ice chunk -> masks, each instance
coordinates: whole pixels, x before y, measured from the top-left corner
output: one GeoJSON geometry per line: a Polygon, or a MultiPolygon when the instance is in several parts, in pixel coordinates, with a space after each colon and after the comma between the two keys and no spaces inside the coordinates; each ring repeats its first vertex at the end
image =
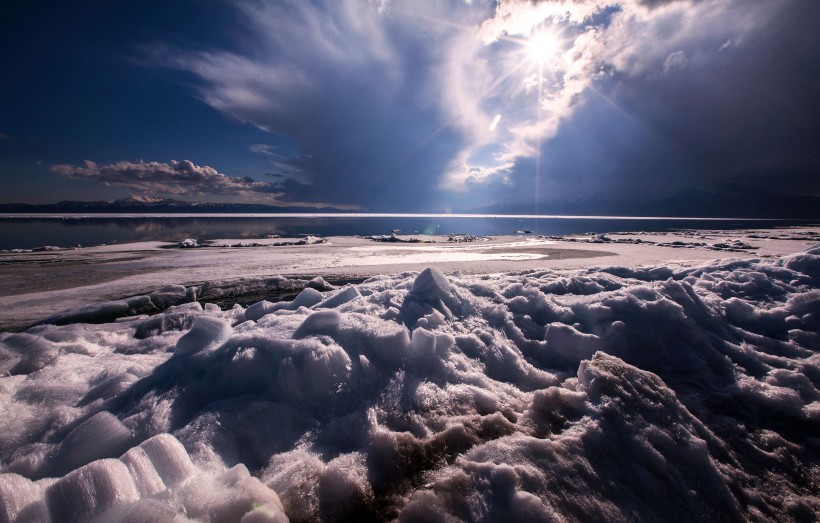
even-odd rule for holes
{"type": "Polygon", "coordinates": [[[177,244],[177,247],[182,248],[196,248],[201,246],[196,239],[190,238],[188,238],[181,241],[177,244]]]}
{"type": "Polygon", "coordinates": [[[326,345],[319,343],[308,343],[301,346],[299,351],[294,351],[282,361],[279,367],[278,376],[279,385],[286,396],[296,400],[306,400],[327,398],[333,393],[337,391],[340,385],[348,380],[351,372],[351,361],[347,353],[340,347],[334,344],[326,345]]]}
{"type": "Polygon", "coordinates": [[[816,281],[820,280],[820,250],[816,247],[805,252],[792,255],[786,258],[784,266],[788,269],[802,273],[808,276],[816,281]]]}
{"type": "Polygon", "coordinates": [[[188,296],[188,289],[181,285],[167,285],[149,294],[149,297],[154,304],[161,309],[167,308],[168,306],[177,304],[187,300],[188,296]]]}
{"type": "Polygon", "coordinates": [[[334,287],[327,282],[320,276],[316,276],[308,282],[308,286],[317,290],[322,291],[328,291],[333,289],[334,287]]]}
{"type": "Polygon", "coordinates": [[[88,391],[81,401],[81,405],[87,404],[99,399],[108,399],[115,396],[125,390],[131,385],[138,380],[138,377],[130,373],[127,372],[109,377],[88,391]]]}
{"type": "Polygon", "coordinates": [[[143,495],[150,496],[169,488],[192,476],[196,470],[185,449],[175,437],[169,434],[159,434],[131,449],[120,458],[128,467],[138,488],[143,495]]]}
{"type": "Polygon", "coordinates": [[[54,360],[58,353],[58,349],[57,345],[41,337],[26,333],[18,333],[6,337],[2,343],[21,358],[14,364],[9,371],[10,375],[28,374],[39,370],[43,368],[54,360]]]}
{"type": "Polygon", "coordinates": [[[214,478],[202,475],[195,478],[186,484],[181,493],[181,499],[185,508],[185,513],[190,517],[210,521],[263,521],[284,523],[288,521],[279,498],[275,492],[250,475],[246,467],[240,464],[214,478]]]}
{"type": "Polygon", "coordinates": [[[11,369],[15,367],[21,360],[21,356],[5,347],[1,341],[0,343],[0,375],[6,376],[11,374],[11,369]]]}
{"type": "Polygon", "coordinates": [[[323,295],[315,289],[308,287],[301,291],[299,295],[294,299],[289,308],[292,310],[296,310],[300,307],[312,307],[323,300],[323,295]]]}
{"type": "Polygon", "coordinates": [[[124,463],[128,468],[131,474],[136,487],[142,496],[153,496],[163,492],[167,488],[159,474],[156,470],[149,456],[139,447],[134,447],[120,457],[120,461],[124,463]]]}
{"type": "Polygon", "coordinates": [[[199,302],[193,302],[171,307],[164,312],[143,320],[138,321],[134,335],[138,339],[143,339],[161,334],[168,331],[177,330],[188,330],[196,319],[201,313],[204,310],[199,302]]]}
{"type": "Polygon", "coordinates": [[[157,308],[148,296],[140,295],[121,300],[105,302],[87,305],[76,309],[64,311],[43,320],[44,324],[63,325],[75,323],[90,323],[97,324],[111,322],[125,316],[155,312],[157,308]]]}
{"type": "Polygon", "coordinates": [[[41,489],[38,485],[20,475],[8,473],[4,474],[0,473],[0,523],[22,522],[50,522],[48,511],[44,501],[41,489]]]}
{"type": "Polygon", "coordinates": [[[160,434],[142,443],[140,447],[149,458],[165,484],[171,486],[187,478],[195,472],[194,466],[181,443],[170,434],[160,434]]]}
{"type": "Polygon", "coordinates": [[[212,344],[221,342],[227,339],[231,334],[233,330],[229,323],[222,319],[209,316],[199,316],[196,319],[190,331],[180,338],[177,343],[174,352],[174,357],[189,355],[198,352],[212,344]]]}
{"type": "Polygon", "coordinates": [[[341,320],[341,314],[335,310],[322,310],[310,314],[295,332],[293,336],[297,338],[311,335],[331,335],[338,331],[341,320]]]}
{"type": "Polygon", "coordinates": [[[318,304],[314,305],[314,308],[336,308],[343,304],[351,301],[362,295],[355,286],[348,286],[318,304]]]}
{"type": "Polygon", "coordinates": [[[450,283],[445,275],[438,268],[427,268],[420,273],[415,280],[412,287],[411,292],[418,296],[430,301],[444,298],[450,295],[451,289],[450,283]]]}
{"type": "Polygon", "coordinates": [[[137,501],[140,496],[127,467],[117,459],[106,459],[93,462],[70,473],[55,482],[47,488],[45,497],[53,522],[85,522],[101,514],[106,510],[118,504],[137,501]]]}
{"type": "Polygon", "coordinates": [[[247,320],[256,321],[267,314],[272,312],[274,304],[266,300],[262,300],[249,306],[245,311],[244,315],[247,320]]]}
{"type": "Polygon", "coordinates": [[[109,412],[102,411],[87,419],[69,433],[61,443],[49,471],[52,475],[64,473],[98,459],[119,456],[132,445],[132,435],[129,429],[115,416],[109,412]]]}
{"type": "Polygon", "coordinates": [[[353,356],[363,353],[369,361],[390,368],[398,368],[409,356],[410,337],[408,331],[403,325],[355,313],[349,313],[344,315],[342,324],[339,332],[335,339],[353,356]]]}
{"type": "Polygon", "coordinates": [[[547,326],[544,338],[547,343],[547,348],[550,358],[555,358],[555,362],[561,362],[568,361],[576,364],[582,360],[590,358],[600,347],[600,340],[598,336],[583,333],[578,331],[572,326],[559,323],[552,323],[547,326]]]}
{"type": "Polygon", "coordinates": [[[456,341],[450,334],[437,334],[423,328],[417,328],[412,332],[410,345],[411,355],[411,361],[409,367],[417,376],[432,377],[442,377],[445,372],[445,368],[450,355],[450,350],[456,341]]]}
{"type": "Polygon", "coordinates": [[[163,502],[158,499],[150,498],[137,500],[139,501],[117,505],[106,511],[95,521],[125,523],[181,523],[188,520],[183,520],[178,514],[176,509],[163,502]]]}

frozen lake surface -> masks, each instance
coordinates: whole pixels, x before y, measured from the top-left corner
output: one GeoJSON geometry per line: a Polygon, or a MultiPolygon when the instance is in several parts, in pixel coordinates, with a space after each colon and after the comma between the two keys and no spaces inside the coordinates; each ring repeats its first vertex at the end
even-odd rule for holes
{"type": "Polygon", "coordinates": [[[820,508],[820,229],[694,231],[539,238],[501,238],[465,243],[388,243],[341,237],[317,244],[244,246],[232,239],[198,249],[165,248],[157,242],[48,252],[0,254],[0,313],[8,326],[48,316],[50,323],[0,335],[0,404],[5,419],[0,434],[0,519],[14,521],[334,521],[338,520],[465,521],[812,521],[820,508]],[[256,299],[229,307],[231,299],[257,295],[256,299]]]}
{"type": "Polygon", "coordinates": [[[38,215],[0,215],[0,249],[33,248],[45,245],[67,247],[150,241],[179,241],[186,238],[205,240],[228,238],[251,240],[274,235],[293,237],[303,234],[327,236],[341,236],[387,234],[395,228],[407,234],[446,235],[450,234],[509,235],[518,230],[528,230],[536,234],[556,235],[577,234],[589,232],[601,233],[625,230],[653,231],[658,232],[679,229],[719,229],[760,228],[776,226],[805,225],[806,221],[761,220],[601,217],[457,215],[400,215],[324,214],[261,215],[108,215],[104,214],[38,215]]]}

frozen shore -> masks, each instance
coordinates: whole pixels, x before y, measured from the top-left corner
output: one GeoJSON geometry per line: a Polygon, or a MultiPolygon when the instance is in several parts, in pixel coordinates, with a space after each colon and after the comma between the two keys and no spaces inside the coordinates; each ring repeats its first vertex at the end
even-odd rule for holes
{"type": "MultiPolygon", "coordinates": [[[[65,310],[74,310],[86,305],[151,293],[168,284],[200,286],[207,282],[239,288],[276,276],[312,278],[322,276],[331,280],[359,279],[377,275],[421,270],[432,265],[445,272],[460,271],[465,274],[484,274],[543,268],[572,269],[611,265],[635,266],[644,265],[684,266],[721,257],[744,258],[790,254],[820,242],[820,228],[750,231],[688,231],[660,234],[637,233],[605,236],[605,243],[600,235],[572,236],[559,239],[520,236],[496,237],[487,242],[447,243],[447,237],[419,237],[432,243],[380,243],[354,237],[330,237],[326,243],[280,247],[264,246],[282,242],[278,239],[256,240],[260,247],[189,249],[172,248],[175,244],[149,242],[92,247],[80,249],[0,254],[0,330],[21,329],[65,310]],[[747,250],[716,250],[710,247],[737,240],[754,248],[747,250]]],[[[238,245],[239,240],[218,240],[215,245],[238,245]]]]}
{"type": "Polygon", "coordinates": [[[161,249],[158,244],[97,247],[80,251],[1,254],[0,309],[6,329],[52,316],[66,325],[39,325],[20,333],[0,332],[0,468],[0,521],[333,521],[337,520],[468,521],[812,521],[820,508],[820,251],[818,229],[611,235],[568,238],[502,238],[466,244],[388,244],[353,238],[332,238],[325,244],[264,248],[161,249]],[[196,301],[214,290],[244,296],[289,286],[290,297],[227,307],[196,301]],[[342,275],[356,284],[327,285],[342,275]]]}

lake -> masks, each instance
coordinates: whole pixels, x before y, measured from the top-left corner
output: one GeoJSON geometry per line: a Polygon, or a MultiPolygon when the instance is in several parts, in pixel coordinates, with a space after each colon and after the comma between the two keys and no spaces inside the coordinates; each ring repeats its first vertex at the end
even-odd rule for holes
{"type": "Polygon", "coordinates": [[[389,234],[392,229],[399,229],[402,234],[439,234],[509,235],[521,230],[528,230],[534,234],[555,235],[625,231],[666,231],[678,229],[716,229],[765,228],[816,223],[804,220],[666,218],[539,216],[453,215],[425,215],[311,214],[225,215],[62,215],[34,216],[0,215],[0,249],[31,248],[48,245],[63,247],[84,246],[142,241],[179,241],[186,238],[202,240],[233,238],[249,240],[274,235],[289,237],[307,234],[326,236],[389,234]]]}

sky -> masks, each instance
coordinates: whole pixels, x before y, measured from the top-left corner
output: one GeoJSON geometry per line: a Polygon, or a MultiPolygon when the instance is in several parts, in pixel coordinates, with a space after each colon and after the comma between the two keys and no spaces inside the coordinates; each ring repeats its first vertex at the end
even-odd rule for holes
{"type": "Polygon", "coordinates": [[[687,188],[740,183],[785,193],[820,194],[820,2],[813,0],[407,0],[263,1],[173,0],[52,2],[14,0],[0,5],[0,202],[50,203],[62,200],[104,200],[133,194],[188,200],[303,205],[365,211],[449,212],[498,204],[600,197],[651,201],[687,188]]]}

